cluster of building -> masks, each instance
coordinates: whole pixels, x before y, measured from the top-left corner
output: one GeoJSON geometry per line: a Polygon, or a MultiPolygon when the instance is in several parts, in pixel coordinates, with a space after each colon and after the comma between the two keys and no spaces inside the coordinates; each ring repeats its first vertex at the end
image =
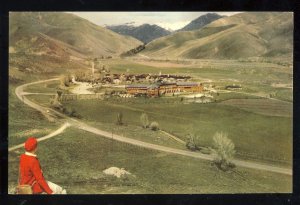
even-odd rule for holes
{"type": "Polygon", "coordinates": [[[131,83],[136,83],[136,82],[140,83],[142,82],[155,83],[160,82],[158,83],[165,82],[183,82],[188,80],[192,78],[189,76],[180,75],[162,74],[107,74],[101,79],[101,83],[109,83],[118,84],[126,82],[126,84],[131,83]]]}
{"type": "Polygon", "coordinates": [[[142,95],[151,96],[155,97],[165,95],[173,95],[183,93],[198,93],[203,92],[204,88],[202,84],[201,83],[193,82],[176,82],[172,83],[159,83],[147,85],[136,85],[130,84],[132,85],[126,85],[125,88],[127,93],[135,96],[142,95]]]}

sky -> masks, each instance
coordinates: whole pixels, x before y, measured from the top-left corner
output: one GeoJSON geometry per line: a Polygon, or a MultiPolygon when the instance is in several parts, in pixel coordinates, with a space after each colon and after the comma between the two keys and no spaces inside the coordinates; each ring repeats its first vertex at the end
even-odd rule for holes
{"type": "Polygon", "coordinates": [[[239,12],[67,12],[72,13],[76,15],[86,19],[100,26],[111,25],[118,25],[127,23],[131,23],[133,25],[137,26],[145,23],[158,25],[166,29],[176,30],[181,28],[188,24],[191,21],[197,18],[202,15],[209,13],[218,13],[219,15],[223,15],[230,16],[239,12]]]}

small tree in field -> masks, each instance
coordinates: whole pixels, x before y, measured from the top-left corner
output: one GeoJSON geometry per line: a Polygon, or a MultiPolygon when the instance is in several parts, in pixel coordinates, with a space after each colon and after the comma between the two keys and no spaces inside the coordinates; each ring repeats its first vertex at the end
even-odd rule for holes
{"type": "Polygon", "coordinates": [[[122,125],[123,123],[123,116],[122,112],[119,112],[117,115],[117,120],[116,124],[118,125],[122,125]]]}
{"type": "Polygon", "coordinates": [[[154,121],[155,122],[151,122],[150,126],[151,130],[155,131],[159,130],[159,124],[158,123],[154,121]]]}
{"type": "Polygon", "coordinates": [[[149,123],[148,116],[146,113],[143,113],[140,117],[140,118],[143,128],[145,128],[149,127],[149,123]]]}
{"type": "Polygon", "coordinates": [[[199,137],[196,135],[188,134],[188,137],[186,142],[186,146],[189,150],[193,151],[200,150],[200,149],[197,144],[196,141],[196,139],[199,137]]]}
{"type": "Polygon", "coordinates": [[[218,132],[213,136],[213,148],[214,146],[213,152],[215,155],[215,162],[220,169],[225,170],[229,170],[227,169],[233,166],[233,165],[231,161],[233,159],[235,152],[235,146],[233,142],[228,138],[226,133],[218,132]]]}
{"type": "Polygon", "coordinates": [[[69,75],[62,75],[61,77],[60,75],[60,80],[61,86],[64,86],[69,87],[70,83],[70,79],[71,80],[69,75]]]}

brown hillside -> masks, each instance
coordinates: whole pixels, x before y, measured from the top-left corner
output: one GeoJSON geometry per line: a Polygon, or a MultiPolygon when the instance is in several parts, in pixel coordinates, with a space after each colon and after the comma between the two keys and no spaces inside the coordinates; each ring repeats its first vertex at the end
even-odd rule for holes
{"type": "Polygon", "coordinates": [[[179,32],[172,35],[157,39],[147,45],[145,50],[143,50],[141,54],[152,57],[161,58],[178,58],[197,59],[204,58],[233,59],[253,57],[282,57],[292,56],[293,40],[293,13],[289,12],[248,12],[238,14],[217,20],[196,31],[191,31],[179,32]]]}

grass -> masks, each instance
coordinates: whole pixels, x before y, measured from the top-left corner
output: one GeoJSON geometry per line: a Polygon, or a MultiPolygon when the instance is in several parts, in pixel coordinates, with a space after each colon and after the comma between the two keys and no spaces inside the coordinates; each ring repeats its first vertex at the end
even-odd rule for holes
{"type": "Polygon", "coordinates": [[[246,58],[260,56],[272,57],[281,56],[292,56],[293,34],[292,36],[293,26],[293,14],[285,13],[280,17],[273,13],[269,13],[270,16],[258,13],[244,13],[237,16],[229,17],[225,19],[215,21],[200,29],[187,32],[178,32],[150,42],[141,53],[151,57],[162,58],[179,58],[202,59],[208,58],[213,59],[233,59],[246,58]],[[259,15],[263,16],[260,21],[253,23],[249,19],[255,18],[259,15]]]}
{"type": "Polygon", "coordinates": [[[237,107],[244,110],[264,115],[273,116],[292,117],[292,111],[293,106],[291,103],[283,102],[267,99],[232,99],[222,102],[226,105],[237,107]]]}
{"type": "MultiPolygon", "coordinates": [[[[292,177],[267,172],[237,168],[232,172],[222,172],[208,162],[186,157],[148,150],[102,138],[86,132],[68,128],[64,133],[46,141],[41,142],[39,146],[39,155],[46,178],[67,188],[69,193],[196,193],[208,193],[291,192],[292,177]],[[122,167],[134,174],[136,178],[117,179],[103,175],[102,170],[112,166],[122,167]]],[[[197,143],[201,146],[212,146],[212,136],[218,131],[226,132],[235,144],[238,158],[291,167],[292,161],[292,117],[264,116],[252,110],[245,110],[219,103],[203,104],[182,104],[179,98],[163,98],[147,99],[141,98],[129,99],[111,98],[103,101],[95,100],[67,101],[66,106],[75,108],[78,113],[83,116],[83,121],[100,129],[148,142],[181,149],[186,149],[183,145],[171,139],[159,132],[155,132],[141,127],[140,116],[144,112],[148,114],[150,122],[157,121],[162,129],[184,140],[189,133],[199,136],[197,143]],[[117,112],[122,112],[125,125],[121,126],[115,126],[117,112]]],[[[270,85],[274,82],[290,83],[290,72],[285,70],[283,66],[267,63],[245,63],[234,61],[203,61],[204,66],[200,68],[201,61],[194,63],[193,67],[171,68],[160,68],[142,65],[126,60],[106,60],[112,73],[125,73],[128,68],[130,73],[158,73],[161,69],[163,73],[188,74],[196,78],[207,78],[213,80],[212,84],[219,86],[225,86],[239,81],[243,88],[242,92],[267,94],[276,92],[276,97],[287,101],[291,101],[291,89],[275,88],[270,85]]],[[[10,74],[18,77],[17,83],[10,83],[9,90],[9,147],[23,142],[31,135],[38,137],[45,135],[61,126],[60,122],[49,123],[42,114],[22,103],[15,95],[14,91],[17,86],[24,83],[50,78],[50,75],[33,75],[10,68],[10,74]]],[[[20,151],[9,153],[9,184],[14,185],[17,179],[18,157],[20,151]]],[[[218,102],[230,99],[255,99],[259,97],[238,93],[220,93],[216,98],[218,102]]],[[[56,92],[56,83],[50,83],[30,86],[26,91],[31,92],[56,92]]],[[[50,96],[29,95],[28,98],[48,107],[50,96]]]]}
{"type": "Polygon", "coordinates": [[[192,80],[201,82],[204,79],[209,79],[213,82],[203,84],[213,84],[219,86],[225,87],[226,85],[239,84],[243,87],[242,92],[255,94],[256,93],[264,97],[268,96],[272,93],[277,93],[274,98],[292,102],[291,90],[272,87],[271,83],[287,83],[291,85],[292,81],[290,77],[293,71],[285,66],[279,65],[271,61],[269,62],[245,62],[237,60],[187,60],[190,64],[188,67],[183,65],[180,67],[157,67],[148,65],[144,65],[133,60],[117,59],[112,60],[104,59],[102,63],[109,66],[112,73],[126,73],[133,74],[148,73],[157,74],[161,71],[164,74],[191,75],[194,78],[192,80]]]}
{"type": "Polygon", "coordinates": [[[89,121],[88,124],[89,124],[100,129],[105,130],[112,133],[112,138],[114,133],[118,135],[132,138],[138,140],[150,143],[169,147],[173,147],[173,148],[186,150],[185,148],[185,144],[180,143],[171,138],[165,134],[159,131],[154,131],[149,128],[147,129],[142,128],[142,126],[135,125],[129,124],[124,119],[125,123],[121,126],[116,126],[116,124],[115,123],[93,122],[89,121]]]}
{"type": "Polygon", "coordinates": [[[52,81],[50,82],[49,82],[41,84],[36,84],[28,86],[26,89],[24,89],[25,92],[40,93],[56,93],[58,87],[60,83],[59,81],[52,81]]]}
{"type": "MultiPolygon", "coordinates": [[[[218,131],[227,132],[235,144],[237,149],[237,155],[242,158],[252,159],[272,162],[291,166],[292,160],[292,119],[288,117],[266,116],[224,105],[218,103],[204,104],[181,104],[179,101],[175,102],[170,99],[144,99],[138,98],[125,100],[119,99],[110,99],[103,101],[92,100],[90,101],[75,101],[66,103],[67,106],[76,107],[78,112],[86,122],[109,123],[113,126],[116,121],[116,116],[118,112],[123,112],[123,122],[131,126],[141,126],[139,117],[143,112],[147,113],[149,117],[149,121],[157,121],[162,129],[175,135],[185,141],[188,133],[194,133],[200,136],[198,143],[202,146],[212,146],[212,136],[218,131]]],[[[131,137],[134,129],[123,129],[124,136],[131,137]]],[[[101,129],[106,129],[104,125],[101,129]]],[[[141,132],[136,132],[142,136],[141,132]]],[[[147,139],[147,133],[144,139],[147,139]]]]}
{"type": "Polygon", "coordinates": [[[9,88],[9,120],[8,118],[9,124],[9,130],[8,146],[10,147],[24,142],[29,136],[41,137],[56,129],[60,126],[59,123],[55,122],[50,123],[41,113],[30,107],[29,107],[18,99],[14,92],[17,85],[10,85],[9,88]]]}
{"type": "Polygon", "coordinates": [[[293,89],[277,89],[275,93],[276,93],[275,96],[275,98],[286,101],[291,102],[293,102],[293,89]]]}
{"type": "Polygon", "coordinates": [[[246,94],[231,92],[227,92],[229,93],[225,93],[213,94],[213,96],[216,101],[216,102],[220,102],[225,101],[231,99],[258,99],[261,97],[252,96],[254,95],[249,95],[245,93],[246,94]]]}
{"type": "MultiPolygon", "coordinates": [[[[65,132],[49,140],[41,142],[39,144],[38,156],[43,169],[45,178],[64,187],[71,194],[84,194],[125,193],[129,194],[134,193],[148,193],[152,194],[163,193],[167,194],[184,193],[260,193],[292,192],[292,180],[290,176],[283,175],[250,169],[236,168],[231,172],[224,172],[219,170],[209,162],[173,154],[149,150],[126,144],[113,141],[82,131],[72,128],[68,128],[65,132]],[[122,167],[136,176],[119,179],[107,176],[102,173],[103,170],[113,166],[122,167]]],[[[16,152],[9,153],[9,186],[11,187],[17,182],[18,162],[18,155],[23,151],[19,150],[16,152]]]]}

